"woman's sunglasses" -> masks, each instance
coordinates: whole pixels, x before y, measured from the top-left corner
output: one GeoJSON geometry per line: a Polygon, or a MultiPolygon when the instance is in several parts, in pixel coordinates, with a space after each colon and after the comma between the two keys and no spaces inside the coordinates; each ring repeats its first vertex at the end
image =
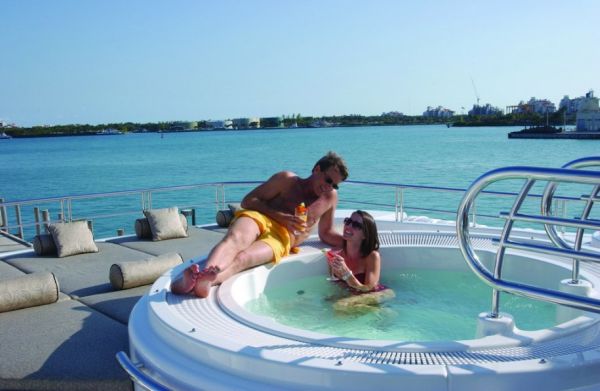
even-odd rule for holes
{"type": "Polygon", "coordinates": [[[344,225],[351,225],[354,229],[358,229],[362,230],[363,228],[363,223],[353,220],[350,218],[344,218],[344,225]]]}

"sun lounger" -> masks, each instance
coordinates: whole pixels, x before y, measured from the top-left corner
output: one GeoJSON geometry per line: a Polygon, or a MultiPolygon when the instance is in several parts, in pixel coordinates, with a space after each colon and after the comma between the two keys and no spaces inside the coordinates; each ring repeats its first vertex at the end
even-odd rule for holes
{"type": "Polygon", "coordinates": [[[225,234],[219,231],[203,228],[189,227],[187,233],[189,237],[183,238],[172,239],[157,241],[153,241],[150,239],[140,239],[135,236],[122,237],[110,240],[109,242],[153,255],[160,255],[171,252],[176,252],[182,255],[184,260],[195,258],[207,254],[219,241],[225,234]]]}
{"type": "MultiPolygon", "coordinates": [[[[58,300],[47,304],[5,311],[0,313],[0,374],[0,389],[55,390],[95,390],[100,389],[123,390],[132,390],[132,383],[114,359],[116,352],[128,349],[127,326],[70,297],[62,292],[58,292],[58,300]]],[[[26,276],[33,276],[0,260],[0,284],[4,283],[6,287],[26,276]]],[[[32,285],[32,293],[41,287],[32,285]]],[[[49,283],[56,284],[56,279],[51,279],[49,283]]],[[[39,284],[46,283],[40,278],[39,284]]]]}
{"type": "Polygon", "coordinates": [[[32,251],[4,257],[5,262],[27,273],[46,271],[54,273],[59,280],[61,291],[72,296],[81,297],[113,291],[108,278],[111,265],[118,262],[138,261],[148,257],[147,253],[142,252],[112,243],[97,242],[99,251],[95,253],[80,254],[62,258],[55,256],[38,256],[32,251]]]}

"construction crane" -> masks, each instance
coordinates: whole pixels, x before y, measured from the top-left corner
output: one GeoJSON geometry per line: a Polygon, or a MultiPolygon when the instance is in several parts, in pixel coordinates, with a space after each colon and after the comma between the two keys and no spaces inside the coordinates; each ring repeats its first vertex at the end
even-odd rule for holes
{"type": "Polygon", "coordinates": [[[476,86],[472,77],[470,77],[475,94],[477,102],[477,106],[479,106],[480,99],[476,86]]]}

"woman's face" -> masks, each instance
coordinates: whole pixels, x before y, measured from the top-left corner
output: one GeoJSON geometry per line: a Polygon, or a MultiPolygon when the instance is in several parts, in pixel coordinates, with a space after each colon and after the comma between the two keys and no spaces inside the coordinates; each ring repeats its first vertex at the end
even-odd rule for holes
{"type": "Polygon", "coordinates": [[[350,218],[345,219],[344,223],[343,234],[343,238],[349,241],[357,241],[361,242],[365,237],[363,231],[363,219],[361,215],[355,212],[351,216],[350,218]]]}

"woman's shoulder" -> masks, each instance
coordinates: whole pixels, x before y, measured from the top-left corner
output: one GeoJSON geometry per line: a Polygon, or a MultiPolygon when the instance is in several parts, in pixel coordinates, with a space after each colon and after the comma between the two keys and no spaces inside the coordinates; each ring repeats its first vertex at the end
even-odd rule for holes
{"type": "Polygon", "coordinates": [[[373,250],[366,256],[367,261],[370,261],[375,262],[380,261],[380,254],[378,250],[373,250]]]}

